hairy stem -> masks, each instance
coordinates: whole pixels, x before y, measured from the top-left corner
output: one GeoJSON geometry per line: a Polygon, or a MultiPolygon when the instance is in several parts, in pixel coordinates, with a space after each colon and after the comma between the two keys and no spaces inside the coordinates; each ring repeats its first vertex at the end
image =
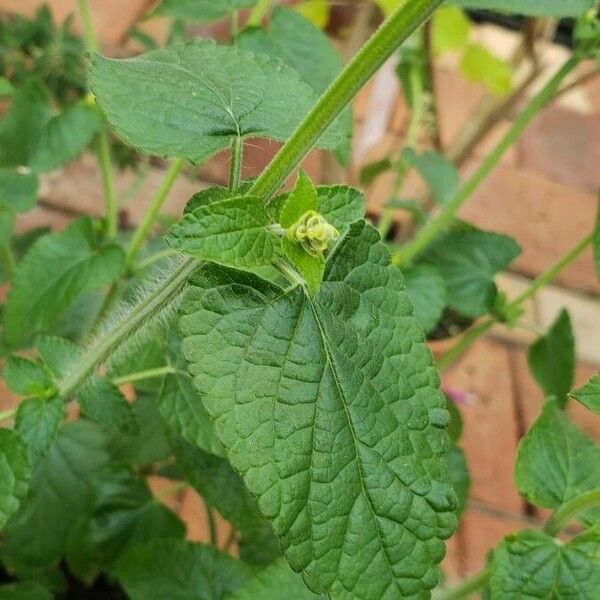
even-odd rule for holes
{"type": "Polygon", "coordinates": [[[238,189],[240,184],[243,159],[243,139],[240,137],[235,137],[232,143],[231,152],[229,182],[229,189],[234,192],[238,189]]]}
{"type": "Polygon", "coordinates": [[[457,586],[445,593],[439,596],[438,600],[456,600],[469,597],[473,593],[485,586],[490,578],[492,573],[491,568],[487,567],[473,576],[467,579],[457,586]]]}
{"type": "Polygon", "coordinates": [[[326,91],[271,162],[255,182],[250,192],[254,196],[258,196],[267,201],[279,190],[291,173],[330,125],[388,58],[413,31],[427,19],[443,0],[409,0],[402,4],[382,25],[351,61],[346,66],[326,91]]]}
{"type": "Polygon", "coordinates": [[[169,365],[145,370],[128,374],[113,378],[112,381],[116,386],[128,383],[133,383],[141,380],[163,376],[169,374],[175,373],[177,370],[173,367],[169,365]]]}
{"type": "Polygon", "coordinates": [[[199,264],[196,259],[191,258],[186,260],[180,268],[158,288],[126,314],[108,332],[105,336],[95,342],[80,359],[74,369],[58,384],[58,391],[61,398],[67,400],[78,387],[120,346],[137,332],[141,326],[167,306],[178,296],[186,284],[189,277],[199,264]]]}
{"type": "Polygon", "coordinates": [[[185,163],[185,159],[176,159],[171,162],[169,167],[160,186],[151,200],[142,220],[135,231],[126,254],[126,267],[131,268],[137,255],[156,219],[165,201],[185,163]]]}
{"type": "Polygon", "coordinates": [[[583,493],[566,502],[554,511],[547,521],[544,527],[544,532],[552,536],[556,535],[581,513],[588,509],[600,505],[600,487],[591,491],[583,493]]]}
{"type": "Polygon", "coordinates": [[[511,127],[481,164],[475,172],[451,199],[444,206],[437,216],[430,221],[420,230],[415,238],[398,252],[393,258],[394,263],[401,266],[409,263],[435,240],[437,236],[453,222],[459,209],[486,178],[496,166],[506,151],[510,148],[533,118],[547,103],[553,96],[566,76],[576,67],[580,60],[577,55],[573,55],[564,63],[540,91],[530,101],[513,123],[511,127]]]}

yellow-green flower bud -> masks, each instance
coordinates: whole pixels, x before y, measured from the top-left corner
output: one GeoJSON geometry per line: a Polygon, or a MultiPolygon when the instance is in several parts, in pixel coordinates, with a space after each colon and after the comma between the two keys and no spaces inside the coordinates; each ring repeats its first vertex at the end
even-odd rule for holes
{"type": "Polygon", "coordinates": [[[322,215],[314,210],[310,210],[300,217],[296,223],[289,228],[287,234],[288,238],[299,243],[306,252],[314,256],[318,256],[328,249],[331,243],[339,238],[339,233],[337,229],[328,223],[322,215]]]}

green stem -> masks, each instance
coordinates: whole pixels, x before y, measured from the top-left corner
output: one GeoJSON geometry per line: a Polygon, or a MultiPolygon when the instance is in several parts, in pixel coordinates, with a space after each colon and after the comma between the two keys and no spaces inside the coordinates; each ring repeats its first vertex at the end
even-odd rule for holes
{"type": "Polygon", "coordinates": [[[585,511],[596,506],[600,505],[600,487],[591,491],[583,493],[566,502],[554,511],[547,521],[544,527],[544,532],[551,536],[555,536],[571,522],[576,516],[585,511]]]}
{"type": "Polygon", "coordinates": [[[479,590],[486,585],[490,578],[492,573],[491,568],[487,567],[473,576],[467,579],[457,586],[439,596],[437,600],[456,600],[467,597],[473,593],[479,590]]]}
{"type": "Polygon", "coordinates": [[[270,6],[271,0],[258,0],[253,9],[248,19],[247,24],[249,26],[259,26],[268,11],[270,6]]]}
{"type": "Polygon", "coordinates": [[[185,261],[177,271],[153,292],[122,317],[112,329],[103,337],[96,341],[80,359],[71,373],[58,384],[59,395],[65,400],[69,399],[73,392],[121,345],[138,331],[140,327],[173,301],[180,293],[192,273],[197,267],[199,262],[195,259],[191,258],[185,261]]]}
{"type": "Polygon", "coordinates": [[[117,386],[127,383],[133,383],[141,380],[163,376],[169,374],[175,373],[176,369],[171,366],[168,365],[160,367],[154,368],[128,374],[113,378],[112,381],[117,386]]]}
{"type": "Polygon", "coordinates": [[[401,266],[410,262],[431,243],[435,240],[437,236],[453,222],[458,210],[486,178],[496,166],[506,151],[510,148],[533,118],[547,103],[553,96],[566,76],[579,64],[581,58],[577,55],[573,55],[563,64],[541,90],[533,97],[525,108],[517,117],[510,128],[475,172],[453,197],[443,207],[436,217],[430,221],[422,228],[414,239],[400,250],[393,258],[394,263],[401,266]]]}
{"type": "Polygon", "coordinates": [[[400,5],[341,72],[267,167],[257,179],[251,189],[250,194],[263,198],[266,202],[280,189],[288,177],[335,119],[346,107],[365,84],[410,34],[430,16],[434,9],[441,5],[443,0],[409,0],[400,5]]]}
{"type": "Polygon", "coordinates": [[[235,137],[232,143],[231,151],[229,183],[229,189],[234,192],[238,189],[240,184],[243,159],[243,139],[240,137],[235,137]]]}
{"type": "Polygon", "coordinates": [[[16,264],[12,250],[9,244],[5,244],[2,248],[2,255],[8,277],[10,280],[16,269],[16,264]]]}
{"type": "Polygon", "coordinates": [[[137,255],[156,219],[163,205],[185,163],[184,159],[176,159],[171,162],[162,182],[151,201],[140,223],[135,231],[126,254],[126,266],[130,269],[137,255]]]}
{"type": "Polygon", "coordinates": [[[92,21],[90,8],[89,5],[88,0],[78,0],[78,6],[84,32],[84,38],[86,47],[89,52],[98,52],[99,48],[92,21]]]}
{"type": "Polygon", "coordinates": [[[0,421],[2,421],[10,419],[14,417],[17,411],[17,407],[15,407],[2,411],[0,411],[0,421]]]}
{"type": "MultiPolygon", "coordinates": [[[[526,289],[511,302],[507,305],[506,310],[510,311],[519,308],[525,301],[529,299],[540,289],[554,280],[562,270],[580,256],[585,249],[592,243],[595,234],[591,233],[580,241],[570,250],[529,284],[526,289]]],[[[453,364],[471,345],[477,339],[484,334],[498,321],[498,317],[490,316],[465,333],[458,342],[439,359],[437,366],[439,370],[444,370],[453,364]]]]}
{"type": "Polygon", "coordinates": [[[210,534],[210,542],[212,546],[217,547],[218,543],[218,538],[216,522],[213,510],[211,506],[207,502],[205,499],[203,499],[205,507],[206,516],[210,534]]]}
{"type": "Polygon", "coordinates": [[[105,199],[106,211],[107,237],[115,237],[117,233],[117,203],[114,182],[112,162],[108,135],[106,131],[101,131],[98,135],[98,159],[101,171],[105,199]]]}

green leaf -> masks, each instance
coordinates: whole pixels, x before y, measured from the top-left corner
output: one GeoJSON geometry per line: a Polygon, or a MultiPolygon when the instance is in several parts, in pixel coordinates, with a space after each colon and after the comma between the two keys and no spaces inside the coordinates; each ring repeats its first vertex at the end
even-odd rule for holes
{"type": "Polygon", "coordinates": [[[444,541],[454,530],[456,499],[447,479],[446,462],[448,414],[438,387],[438,378],[398,270],[390,265],[390,255],[375,230],[361,221],[353,225],[328,259],[325,280],[314,299],[298,286],[286,292],[250,274],[207,265],[192,276],[186,297],[182,300],[180,326],[184,339],[183,347],[196,388],[235,469],[241,473],[251,493],[257,496],[262,513],[270,519],[293,568],[302,572],[309,586],[316,591],[329,591],[332,598],[380,599],[384,596],[424,595],[437,584],[437,564],[444,554],[444,541]]]}
{"type": "Polygon", "coordinates": [[[384,158],[365,165],[361,168],[360,175],[360,181],[361,185],[366,186],[370,185],[378,176],[392,168],[392,161],[388,158],[384,158]]]}
{"type": "Polygon", "coordinates": [[[56,436],[65,415],[65,404],[58,396],[50,399],[34,398],[26,399],[19,404],[15,419],[15,429],[25,441],[35,464],[46,454],[56,436]]]}
{"type": "Polygon", "coordinates": [[[427,151],[419,155],[413,150],[409,148],[402,151],[402,159],[416,169],[424,179],[431,191],[436,201],[441,204],[444,204],[454,196],[460,185],[460,181],[458,172],[455,166],[441,155],[432,151],[427,151]]]}
{"type": "Polygon", "coordinates": [[[0,203],[5,205],[18,212],[27,212],[34,206],[37,198],[38,186],[38,180],[36,176],[32,174],[22,174],[14,169],[2,168],[0,171],[0,203]]]}
{"type": "Polygon", "coordinates": [[[597,414],[600,414],[600,374],[598,374],[593,377],[582,387],[570,393],[569,395],[597,414]]]}
{"type": "Polygon", "coordinates": [[[54,336],[39,336],[36,341],[36,348],[44,364],[49,370],[55,379],[61,379],[68,373],[72,366],[76,361],[80,353],[79,347],[69,340],[54,336]]]}
{"type": "Polygon", "coordinates": [[[11,83],[4,77],[0,77],[0,97],[5,97],[12,96],[15,92],[15,90],[11,83]]]}
{"type": "Polygon", "coordinates": [[[18,89],[11,102],[9,110],[0,121],[0,166],[26,166],[42,129],[50,118],[50,107],[48,93],[41,83],[34,79],[30,79],[18,89]]]}
{"type": "Polygon", "coordinates": [[[289,261],[296,267],[302,276],[310,293],[315,294],[318,290],[323,278],[325,267],[325,258],[321,255],[314,256],[306,252],[297,242],[284,238],[281,241],[281,247],[289,261]]]}
{"type": "Polygon", "coordinates": [[[182,540],[157,540],[132,548],[119,559],[113,573],[131,600],[223,600],[234,591],[250,576],[251,572],[242,562],[231,558],[211,546],[186,542],[182,540]]]}
{"type": "Polygon", "coordinates": [[[84,580],[90,580],[100,570],[114,563],[123,552],[136,545],[163,538],[183,538],[185,534],[185,526],[177,516],[153,497],[145,481],[135,476],[131,469],[123,465],[111,465],[99,473],[92,483],[92,499],[87,510],[69,536],[67,551],[67,561],[72,571],[84,580]]]}
{"type": "Polygon", "coordinates": [[[471,23],[462,10],[453,6],[445,6],[435,11],[432,21],[432,45],[434,53],[438,56],[446,52],[465,48],[468,42],[471,27],[471,23]]]}
{"type": "Polygon", "coordinates": [[[294,5],[294,9],[306,19],[310,21],[314,26],[320,29],[325,29],[329,21],[330,13],[330,8],[328,0],[304,0],[294,5]]]}
{"type": "Polygon", "coordinates": [[[70,107],[52,118],[41,131],[36,145],[27,166],[36,172],[42,172],[54,170],[74,159],[90,144],[94,135],[102,125],[98,111],[90,107],[79,104],[70,107]]]}
{"type": "Polygon", "coordinates": [[[313,210],[317,210],[317,192],[315,187],[304,171],[300,171],[296,184],[292,192],[288,194],[279,214],[279,221],[282,227],[288,229],[293,225],[307,212],[313,210]]]}
{"type": "MultiPolygon", "coordinates": [[[[343,63],[339,54],[328,37],[309,20],[294,10],[280,6],[275,8],[269,20],[268,28],[252,27],[245,29],[236,39],[236,46],[257,54],[264,54],[274,58],[278,58],[298,72],[303,80],[308,83],[317,95],[321,95],[328,87],[342,69],[343,63]]],[[[345,144],[338,149],[340,161],[346,165],[351,151],[352,115],[350,110],[346,110],[338,120],[338,125],[345,135],[345,144]]]]}
{"type": "Polygon", "coordinates": [[[270,525],[260,513],[256,500],[247,490],[241,478],[232,468],[226,459],[205,452],[188,444],[180,438],[173,437],[171,443],[174,455],[186,478],[210,506],[212,506],[243,535],[239,545],[241,557],[247,562],[261,564],[269,564],[281,554],[277,540],[270,525]]]}
{"type": "MultiPolygon", "coordinates": [[[[520,493],[529,501],[535,505],[553,509],[580,494],[600,487],[600,449],[570,421],[554,400],[546,401],[539,417],[520,443],[515,471],[515,480],[520,493]]],[[[592,523],[600,517],[600,510],[594,509],[583,514],[581,520],[585,523],[592,523]]]]}
{"type": "Polygon", "coordinates": [[[460,314],[470,317],[477,317],[487,312],[492,307],[497,291],[493,278],[499,272],[506,268],[520,254],[520,247],[512,238],[491,232],[471,229],[466,230],[456,229],[440,239],[423,255],[422,262],[438,269],[446,284],[448,306],[460,314]]]}
{"type": "Polygon", "coordinates": [[[205,23],[218,20],[225,16],[229,13],[256,4],[256,0],[163,0],[151,13],[151,17],[165,16],[177,19],[185,19],[201,23],[205,23]]]}
{"type": "Polygon", "coordinates": [[[452,0],[453,3],[469,8],[476,8],[534,16],[576,17],[581,15],[594,6],[595,0],[452,0]]]}
{"type": "MultiPolygon", "coordinates": [[[[234,139],[264,137],[284,142],[317,101],[317,96],[294,70],[275,59],[198,39],[185,45],[153,51],[132,59],[111,60],[96,56],[92,57],[91,85],[100,107],[106,114],[110,124],[126,142],[148,154],[186,158],[195,163],[205,160],[220,150],[230,147],[234,139]]],[[[319,141],[319,147],[335,150],[347,142],[347,135],[334,123],[319,141]]]]}
{"type": "Polygon", "coordinates": [[[4,337],[8,346],[17,346],[25,343],[36,333],[48,330],[59,316],[68,308],[76,297],[85,292],[101,288],[117,279],[121,275],[124,256],[121,248],[115,245],[97,246],[93,222],[88,217],[72,222],[63,232],[49,234],[37,240],[18,266],[5,308],[4,337]]]}
{"type": "Polygon", "coordinates": [[[435,267],[428,265],[417,265],[403,270],[407,292],[414,307],[415,317],[425,332],[430,332],[439,321],[447,301],[447,295],[445,282],[439,271],[435,267]]]}
{"type": "Polygon", "coordinates": [[[450,480],[452,484],[458,500],[457,517],[461,515],[465,509],[471,484],[471,480],[464,451],[457,446],[452,446],[449,450],[447,456],[447,462],[450,476],[450,480]]]}
{"type": "Polygon", "coordinates": [[[233,595],[229,596],[227,600],[316,600],[323,597],[315,594],[307,588],[299,574],[293,572],[284,560],[280,559],[260,572],[255,576],[247,580],[233,595]]]}
{"type": "Polygon", "coordinates": [[[170,228],[167,238],[168,244],[172,247],[202,259],[215,261],[221,264],[248,267],[270,264],[277,253],[280,242],[267,228],[269,218],[263,201],[259,197],[241,196],[215,202],[199,207],[192,213],[186,213],[179,222],[170,228]]]}
{"type": "Polygon", "coordinates": [[[132,405],[127,401],[116,385],[106,378],[96,378],[76,394],[84,416],[97,421],[111,430],[120,432],[130,436],[139,433],[139,428],[132,405]]]}
{"type": "Polygon", "coordinates": [[[575,342],[569,313],[563,308],[545,335],[537,339],[530,347],[528,351],[528,363],[532,374],[546,396],[555,396],[560,404],[564,405],[568,393],[571,389],[573,384],[575,368],[575,342]]]}
{"type": "Polygon", "coordinates": [[[504,95],[511,91],[512,85],[512,70],[509,64],[493,54],[483,46],[478,44],[471,44],[467,47],[460,64],[460,71],[466,78],[477,83],[481,83],[493,93],[499,95],[504,95]]]}
{"type": "Polygon", "coordinates": [[[462,416],[455,402],[447,395],[446,398],[446,407],[451,416],[451,420],[448,429],[448,431],[451,441],[456,444],[461,438],[463,429],[463,421],[462,416]]]}
{"type": "Polygon", "coordinates": [[[565,543],[542,532],[526,530],[506,537],[494,551],[490,584],[491,600],[519,600],[532,598],[596,600],[600,589],[600,532],[596,529],[581,534],[565,543]]]}
{"type": "MultiPolygon", "coordinates": [[[[92,422],[78,421],[62,427],[46,455],[37,468],[31,483],[31,491],[18,514],[11,520],[3,534],[3,544],[0,552],[4,563],[10,565],[11,569],[18,567],[40,568],[52,565],[62,557],[65,549],[69,530],[83,512],[90,498],[91,488],[90,481],[97,472],[109,462],[110,457],[107,451],[107,439],[105,433],[92,422]]],[[[23,453],[28,452],[23,444],[23,453]]]]}
{"type": "Polygon", "coordinates": [[[52,381],[49,373],[44,366],[39,363],[27,358],[19,356],[10,356],[8,359],[4,368],[4,378],[9,389],[15,393],[22,396],[47,396],[52,389],[52,381]]]}
{"type": "Polygon", "coordinates": [[[0,528],[4,527],[7,522],[17,511],[27,492],[31,473],[31,468],[26,445],[18,434],[8,429],[0,429],[0,528]]]}
{"type": "Polygon", "coordinates": [[[38,583],[32,582],[20,582],[3,585],[0,585],[0,597],[3,600],[53,600],[53,595],[38,583]]]}

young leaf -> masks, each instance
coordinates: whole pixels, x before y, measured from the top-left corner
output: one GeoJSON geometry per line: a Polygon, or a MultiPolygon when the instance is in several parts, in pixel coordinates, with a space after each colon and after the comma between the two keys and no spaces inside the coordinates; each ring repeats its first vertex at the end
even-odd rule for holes
{"type": "MultiPolygon", "coordinates": [[[[341,58],[329,38],[306,18],[294,10],[281,6],[275,8],[269,20],[269,25],[266,30],[259,27],[246,28],[236,39],[236,46],[258,54],[264,54],[274,58],[278,58],[297,71],[305,82],[309,84],[316,94],[322,94],[344,66],[341,58]]],[[[337,149],[340,160],[345,164],[349,158],[352,129],[352,116],[350,110],[346,110],[338,119],[338,125],[345,135],[345,144],[337,149]]]]}
{"type": "Polygon", "coordinates": [[[453,6],[445,6],[435,11],[432,20],[432,44],[435,55],[438,56],[448,51],[459,50],[463,49],[467,44],[471,28],[471,23],[462,10],[453,6]]]}
{"type": "Polygon", "coordinates": [[[439,271],[435,267],[428,265],[420,265],[403,270],[407,292],[414,307],[414,316],[426,333],[431,331],[438,322],[447,303],[447,295],[445,282],[439,271]]]}
{"type": "Polygon", "coordinates": [[[597,528],[578,535],[566,543],[560,541],[540,531],[525,530],[506,537],[493,552],[492,575],[490,582],[490,600],[521,600],[525,598],[577,598],[577,600],[596,600],[600,589],[600,532],[597,528]]]}
{"type": "Polygon", "coordinates": [[[36,176],[32,174],[22,174],[15,169],[3,168],[0,171],[0,204],[5,205],[17,212],[26,212],[34,206],[36,201],[38,189],[38,181],[36,176]]]}
{"type": "MultiPolygon", "coordinates": [[[[205,160],[220,150],[230,147],[234,138],[263,137],[285,141],[316,102],[317,96],[295,71],[278,60],[199,39],[184,45],[153,51],[132,59],[110,60],[95,55],[92,60],[91,84],[99,105],[106,114],[110,124],[126,142],[148,154],[186,158],[195,163],[205,160]]],[[[320,147],[335,150],[346,142],[346,134],[334,123],[319,141],[320,147]]]]}
{"type": "Polygon", "coordinates": [[[211,260],[222,264],[243,267],[249,267],[270,264],[278,252],[279,240],[267,230],[269,219],[264,202],[258,197],[240,196],[215,202],[198,207],[194,212],[185,214],[182,219],[169,230],[167,241],[171,247],[205,260],[211,260]]]}
{"type": "Polygon", "coordinates": [[[315,187],[304,171],[300,171],[295,187],[292,192],[288,194],[279,214],[279,221],[282,227],[286,229],[293,226],[307,211],[317,211],[317,192],[315,187]]]}
{"type": "Polygon", "coordinates": [[[49,399],[37,398],[30,398],[23,401],[19,404],[15,419],[15,429],[22,437],[29,448],[34,464],[38,463],[48,450],[57,434],[65,413],[65,404],[58,396],[49,399]]]}
{"type": "Polygon", "coordinates": [[[133,546],[161,538],[183,538],[185,534],[185,526],[177,516],[154,498],[146,482],[135,476],[131,469],[122,465],[111,465],[99,473],[92,483],[92,498],[87,511],[80,519],[70,534],[67,549],[67,561],[72,571],[85,580],[91,578],[101,569],[113,564],[124,551],[133,546]]]}
{"type": "Polygon", "coordinates": [[[546,396],[555,396],[561,405],[564,405],[567,395],[573,385],[575,366],[575,342],[569,313],[563,308],[545,335],[537,339],[530,347],[528,351],[528,362],[530,370],[546,396]]]}
{"type": "Polygon", "coordinates": [[[582,387],[570,393],[569,395],[577,400],[589,409],[598,414],[600,414],[600,374],[598,374],[593,377],[582,387]]]}
{"type": "Polygon", "coordinates": [[[260,510],[271,520],[294,570],[301,571],[312,590],[329,592],[332,598],[381,599],[386,592],[390,596],[423,595],[437,583],[437,564],[444,554],[444,541],[454,530],[456,499],[448,480],[446,462],[448,414],[438,387],[438,378],[398,270],[390,265],[390,256],[375,230],[361,221],[351,226],[328,260],[325,279],[316,297],[308,296],[300,286],[286,292],[249,274],[207,265],[195,272],[181,307],[180,327],[184,337],[183,348],[203,404],[214,419],[215,428],[235,469],[241,473],[251,493],[258,497],[260,510]]]}
{"type": "Polygon", "coordinates": [[[176,19],[183,19],[203,23],[219,20],[231,12],[256,4],[257,0],[163,0],[152,12],[150,16],[153,17],[164,16],[176,19]]]}
{"type": "Polygon", "coordinates": [[[25,344],[34,334],[49,329],[55,321],[71,304],[76,297],[84,292],[99,289],[117,279],[122,271],[123,261],[123,252],[119,246],[111,245],[97,248],[93,222],[88,217],[72,222],[63,232],[49,234],[37,240],[18,266],[5,308],[4,337],[9,347],[25,344]]]}
{"type": "Polygon", "coordinates": [[[595,0],[452,0],[453,3],[469,8],[476,8],[532,16],[576,17],[581,15],[594,6],[595,0]]]}
{"type": "Polygon", "coordinates": [[[109,429],[129,435],[135,435],[139,432],[139,428],[132,405],[128,403],[116,385],[106,378],[96,378],[76,394],[84,415],[104,425],[109,429]]]}
{"type": "Polygon", "coordinates": [[[0,597],[3,600],[53,600],[54,596],[44,587],[39,583],[27,581],[29,582],[20,582],[2,585],[0,585],[0,597]]]}
{"type": "Polygon", "coordinates": [[[324,597],[315,594],[309,590],[303,581],[301,575],[294,573],[284,559],[280,559],[248,580],[233,594],[226,600],[317,600],[324,597]]]}
{"type": "MultiPolygon", "coordinates": [[[[600,487],[600,449],[568,419],[555,400],[550,400],[545,403],[540,416],[520,442],[515,470],[515,481],[520,492],[527,500],[536,505],[548,508],[555,508],[582,493],[600,487]]],[[[600,510],[594,509],[583,514],[581,520],[585,523],[592,523],[600,517],[600,510]]]]}
{"type": "MultiPolygon", "coordinates": [[[[11,565],[37,569],[52,565],[59,561],[64,552],[69,530],[83,512],[90,497],[90,481],[98,471],[111,460],[107,450],[107,439],[105,433],[92,422],[78,421],[62,427],[52,445],[38,467],[31,483],[31,491],[18,514],[11,521],[3,533],[3,561],[11,565]]],[[[23,444],[23,453],[28,451],[23,444]]],[[[8,481],[3,476],[0,481],[8,481]]]]}
{"type": "Polygon", "coordinates": [[[172,436],[171,445],[177,462],[186,478],[210,506],[215,507],[223,517],[229,521],[242,535],[239,547],[241,558],[247,562],[258,564],[269,564],[281,554],[277,540],[270,525],[260,513],[256,500],[247,490],[241,478],[232,468],[226,459],[205,452],[186,443],[180,438],[172,436]]]}
{"type": "Polygon", "coordinates": [[[31,474],[31,468],[26,445],[18,434],[8,429],[0,429],[0,529],[4,527],[9,518],[13,516],[19,508],[21,502],[26,495],[31,474]]]}
{"type": "Polygon", "coordinates": [[[460,314],[471,317],[477,317],[487,312],[492,305],[497,291],[493,278],[499,272],[506,268],[520,253],[520,247],[512,238],[491,232],[470,229],[466,230],[456,229],[440,239],[422,257],[422,262],[437,268],[445,282],[448,306],[460,314]]]}
{"type": "Polygon", "coordinates": [[[36,342],[36,348],[44,364],[55,379],[63,378],[77,359],[80,353],[79,347],[69,340],[63,338],[52,336],[39,336],[36,342]]]}
{"type": "Polygon", "coordinates": [[[70,107],[52,118],[41,130],[37,143],[32,152],[28,165],[34,172],[43,172],[56,169],[77,157],[90,143],[94,135],[102,124],[98,111],[90,107],[79,104],[70,107]]]}
{"type": "Polygon", "coordinates": [[[22,396],[47,396],[52,390],[53,384],[49,373],[44,366],[39,363],[27,358],[19,356],[10,356],[8,359],[4,368],[4,378],[9,389],[15,393],[22,396]]]}
{"type": "Polygon", "coordinates": [[[424,179],[431,191],[436,201],[441,204],[444,204],[454,196],[460,185],[460,181],[458,172],[455,166],[441,155],[432,151],[427,151],[419,155],[412,149],[408,148],[402,151],[402,159],[416,169],[424,179]]]}
{"type": "Polygon", "coordinates": [[[37,79],[30,79],[22,85],[12,99],[10,108],[0,121],[0,166],[26,166],[42,129],[50,118],[50,103],[48,94],[44,86],[37,79]]]}
{"type": "Polygon", "coordinates": [[[508,63],[494,55],[486,48],[478,44],[470,44],[467,48],[460,64],[460,69],[463,75],[470,80],[484,85],[492,92],[498,95],[504,95],[511,91],[512,83],[512,69],[508,63]]]}
{"type": "Polygon", "coordinates": [[[112,572],[124,589],[130,600],[163,600],[170,599],[191,600],[223,600],[245,582],[251,574],[251,570],[240,561],[235,560],[211,546],[187,542],[183,540],[155,540],[132,548],[120,557],[112,572]]]}

